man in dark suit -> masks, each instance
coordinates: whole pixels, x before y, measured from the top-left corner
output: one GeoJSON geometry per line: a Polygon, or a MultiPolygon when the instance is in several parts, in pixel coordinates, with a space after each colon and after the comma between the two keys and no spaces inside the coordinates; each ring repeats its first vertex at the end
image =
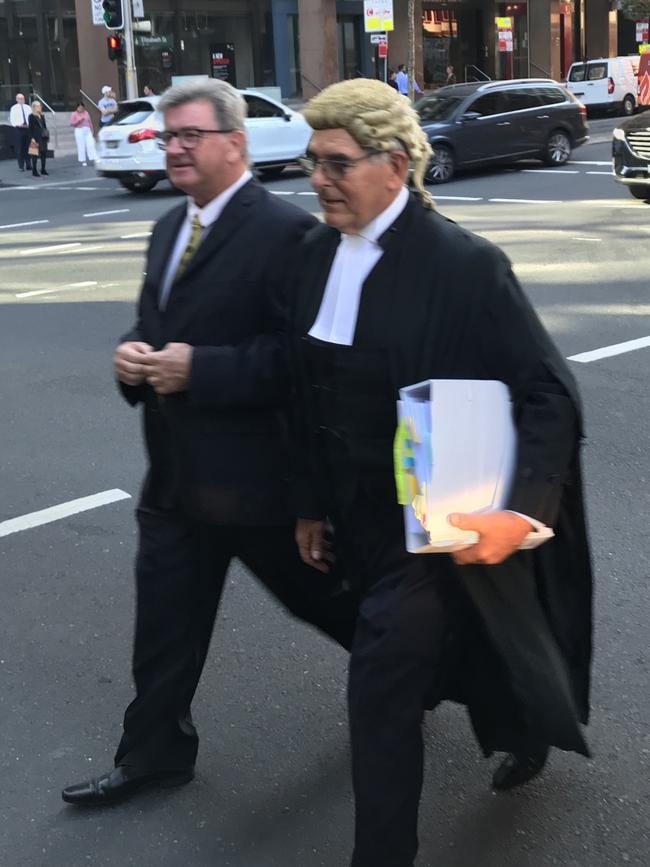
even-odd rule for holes
{"type": "Polygon", "coordinates": [[[581,409],[575,381],[518,284],[504,253],[437,214],[422,182],[430,157],[430,146],[409,103],[381,82],[357,80],[331,85],[306,104],[304,115],[314,130],[305,162],[326,219],[306,235],[297,267],[291,328],[303,429],[300,466],[298,541],[304,562],[322,566],[322,531],[326,517],[333,525],[338,554],[361,598],[349,672],[349,706],[356,822],[352,867],[413,867],[418,847],[417,824],[423,769],[422,712],[448,697],[466,704],[483,753],[507,752],[492,778],[493,789],[502,790],[521,785],[542,771],[550,745],[588,755],[581,727],[588,717],[591,644],[591,573],[580,478],[581,409]],[[399,389],[429,379],[501,380],[510,388],[518,440],[512,485],[503,508],[481,515],[449,515],[450,524],[476,534],[476,542],[453,554],[414,554],[406,552],[403,517],[395,486],[393,450],[399,389]],[[416,194],[405,188],[410,163],[416,194]]]}
{"type": "Polygon", "coordinates": [[[339,596],[330,593],[331,579],[301,562],[293,536],[293,518],[288,502],[289,460],[285,411],[289,396],[285,346],[285,287],[292,251],[316,219],[265,192],[248,170],[244,125],[245,105],[242,95],[225,82],[211,80],[171,87],[158,105],[166,120],[160,143],[166,147],[168,176],[174,185],[188,193],[188,201],[170,211],[154,226],[135,328],[124,338],[114,355],[115,374],[129,404],[143,404],[149,466],[138,510],[139,546],[136,565],[137,613],[133,668],[137,696],[126,711],[114,769],[101,777],[63,789],[63,800],[78,805],[112,803],[149,784],[178,785],[191,780],[199,741],[189,709],[205,660],[228,565],[237,555],[293,613],[319,627],[349,647],[353,620],[338,616],[339,596]]]}

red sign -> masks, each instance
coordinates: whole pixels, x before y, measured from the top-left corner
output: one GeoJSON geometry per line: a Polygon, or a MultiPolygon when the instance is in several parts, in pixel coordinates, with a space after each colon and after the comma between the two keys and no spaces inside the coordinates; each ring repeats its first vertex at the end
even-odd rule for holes
{"type": "Polygon", "coordinates": [[[636,41],[644,43],[649,41],[649,21],[636,21],[636,41]]]}
{"type": "Polygon", "coordinates": [[[382,59],[387,58],[388,52],[388,45],[385,41],[378,44],[378,57],[382,59]]]}

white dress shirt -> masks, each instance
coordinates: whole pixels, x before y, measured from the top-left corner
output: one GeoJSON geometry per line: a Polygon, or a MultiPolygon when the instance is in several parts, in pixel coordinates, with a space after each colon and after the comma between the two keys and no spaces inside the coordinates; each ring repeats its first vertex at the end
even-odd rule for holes
{"type": "Polygon", "coordinates": [[[181,226],[176,238],[173,250],[168,262],[160,289],[159,304],[161,310],[165,308],[178,266],[190,238],[193,218],[197,216],[203,229],[200,241],[204,239],[210,227],[217,221],[227,204],[239,189],[252,179],[252,173],[246,169],[239,179],[200,209],[191,197],[188,197],[186,218],[181,226]]]}
{"type": "Polygon", "coordinates": [[[15,103],[10,110],[9,118],[10,124],[14,127],[20,127],[24,124],[28,123],[28,119],[32,112],[31,107],[24,103],[15,103]]]}
{"type": "MultiPolygon", "coordinates": [[[[384,253],[378,242],[382,234],[388,230],[405,208],[409,197],[408,189],[404,186],[393,202],[380,214],[357,234],[342,234],[330,271],[320,308],[309,335],[324,342],[351,346],[354,340],[361,294],[364,282],[384,253]]],[[[532,530],[519,547],[523,549],[534,548],[553,536],[553,531],[537,520],[517,512],[512,512],[530,523],[532,530]]]]}

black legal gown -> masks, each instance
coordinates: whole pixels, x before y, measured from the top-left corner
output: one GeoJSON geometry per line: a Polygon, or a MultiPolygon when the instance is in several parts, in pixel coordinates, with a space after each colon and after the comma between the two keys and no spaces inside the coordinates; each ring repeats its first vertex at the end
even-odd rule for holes
{"type": "Polygon", "coordinates": [[[291,343],[298,395],[296,509],[301,518],[331,518],[343,541],[353,572],[365,556],[362,540],[372,538],[371,523],[379,521],[388,533],[402,532],[390,471],[398,389],[430,378],[500,379],[510,387],[518,439],[514,477],[506,508],[537,518],[554,529],[556,536],[534,551],[517,552],[501,565],[456,567],[445,553],[444,571],[455,577],[466,607],[443,697],[465,703],[482,752],[524,750],[532,743],[543,743],[589,755],[580,725],[588,721],[592,631],[592,575],[585,522],[579,452],[583,436],[580,403],[575,381],[517,282],[507,258],[499,249],[423,206],[412,196],[404,211],[380,240],[384,254],[364,283],[353,347],[321,346],[307,335],[318,313],[340,233],[322,224],[305,237],[292,290],[291,343]],[[323,435],[337,413],[340,430],[323,435]],[[345,393],[331,404],[339,383],[345,393]],[[372,515],[363,505],[374,501],[372,515]]]}

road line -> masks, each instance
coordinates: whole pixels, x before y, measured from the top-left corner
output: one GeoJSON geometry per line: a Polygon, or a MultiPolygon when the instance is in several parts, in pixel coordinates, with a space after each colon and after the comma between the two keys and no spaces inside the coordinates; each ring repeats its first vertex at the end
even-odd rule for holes
{"type": "Polygon", "coordinates": [[[121,239],[125,239],[142,238],[151,236],[153,232],[149,231],[147,232],[142,232],[129,234],[120,236],[121,239]]]}
{"type": "Polygon", "coordinates": [[[270,190],[271,194],[279,196],[290,196],[295,195],[295,191],[280,191],[270,190]]]}
{"type": "Polygon", "coordinates": [[[498,203],[515,203],[538,204],[560,204],[563,203],[559,200],[541,200],[523,199],[501,198],[491,198],[487,201],[498,203]]]}
{"type": "Polygon", "coordinates": [[[95,191],[99,188],[95,187],[77,186],[78,187],[74,187],[71,189],[82,191],[95,191]]]}
{"type": "Polygon", "coordinates": [[[613,171],[609,170],[611,171],[588,171],[584,173],[587,175],[603,175],[611,177],[615,176],[614,175],[613,171]]]}
{"type": "Polygon", "coordinates": [[[311,191],[301,191],[303,192],[298,192],[297,195],[304,196],[314,196],[319,195],[315,192],[311,191]]]}
{"type": "Polygon", "coordinates": [[[82,250],[68,251],[61,251],[61,253],[72,252],[81,252],[85,253],[93,251],[101,250],[105,248],[105,245],[94,246],[86,247],[82,250]]]}
{"type": "Polygon", "coordinates": [[[83,214],[83,217],[94,217],[108,215],[123,213],[126,213],[130,211],[130,209],[119,209],[115,210],[110,210],[106,211],[89,213],[83,214]]]}
{"type": "MultiPolygon", "coordinates": [[[[6,187],[0,188],[0,192],[4,192],[12,190],[34,190],[45,189],[51,187],[55,187],[68,186],[75,183],[75,181],[69,179],[64,181],[58,181],[27,185],[21,185],[13,187],[6,187]]],[[[98,177],[93,180],[93,183],[106,181],[105,182],[113,180],[109,178],[102,178],[98,177]]]]}
{"type": "Polygon", "coordinates": [[[83,281],[78,283],[64,284],[50,289],[34,290],[14,294],[16,298],[24,298],[53,293],[66,289],[73,288],[83,288],[98,285],[96,281],[83,281]]]}
{"type": "Polygon", "coordinates": [[[450,196],[438,195],[432,194],[435,201],[436,200],[463,201],[483,201],[483,197],[450,196]]]}
{"type": "Polygon", "coordinates": [[[38,220],[26,222],[17,223],[13,224],[0,225],[0,229],[8,229],[22,227],[30,226],[49,223],[49,220],[45,219],[46,220],[38,220]]]}
{"type": "Polygon", "coordinates": [[[131,495],[119,489],[113,489],[70,501],[8,520],[0,522],[0,537],[9,535],[59,520],[70,516],[129,498],[131,495]]]}
{"type": "Polygon", "coordinates": [[[566,164],[575,165],[580,165],[603,166],[611,166],[612,162],[611,160],[603,161],[585,161],[571,160],[566,164]]]}
{"type": "Polygon", "coordinates": [[[580,170],[551,169],[524,169],[520,172],[529,173],[545,173],[568,174],[580,174],[580,170]]]}
{"type": "Polygon", "coordinates": [[[604,347],[600,349],[581,353],[568,357],[568,360],[585,363],[622,354],[646,347],[650,347],[650,336],[640,338],[604,347]]]}
{"type": "Polygon", "coordinates": [[[81,246],[81,242],[76,242],[70,243],[49,246],[20,251],[19,255],[23,256],[37,253],[59,251],[68,248],[78,247],[81,246]]]}
{"type": "Polygon", "coordinates": [[[600,242],[603,240],[599,238],[578,237],[574,237],[570,239],[574,241],[591,242],[600,242]]]}

